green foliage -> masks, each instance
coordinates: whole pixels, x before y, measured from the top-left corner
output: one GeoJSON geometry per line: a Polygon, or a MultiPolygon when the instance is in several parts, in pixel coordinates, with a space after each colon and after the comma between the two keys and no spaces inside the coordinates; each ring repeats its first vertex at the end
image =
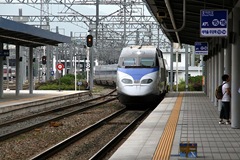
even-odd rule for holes
{"type": "MultiPolygon", "coordinates": [[[[189,77],[188,84],[188,91],[202,91],[202,76],[197,76],[193,77],[189,77]]],[[[182,79],[180,79],[180,81],[178,85],[178,91],[184,91],[186,90],[185,85],[185,81],[182,79]]],[[[174,85],[173,88],[173,90],[177,91],[176,90],[176,85],[174,85]]]]}
{"type": "MultiPolygon", "coordinates": [[[[185,81],[182,79],[180,79],[178,85],[178,91],[184,91],[185,89],[185,81]]],[[[176,92],[176,85],[174,85],[173,88],[176,92]]]]}
{"type": "Polygon", "coordinates": [[[189,77],[189,81],[188,79],[189,83],[202,83],[202,76],[197,76],[193,77],[189,77]]]}
{"type": "Polygon", "coordinates": [[[65,85],[69,85],[74,84],[75,80],[75,76],[71,74],[68,74],[60,78],[61,83],[65,85]]]}
{"type": "Polygon", "coordinates": [[[179,91],[185,91],[185,84],[180,84],[178,87],[179,91]]]}
{"type": "MultiPolygon", "coordinates": [[[[60,90],[58,89],[63,90],[75,90],[75,76],[72,74],[68,74],[60,78],[60,82],[59,84],[59,79],[53,80],[43,83],[37,84],[36,87],[37,90],[60,90]]],[[[79,79],[82,77],[78,75],[77,77],[77,81],[82,81],[83,83],[84,84],[80,86],[80,90],[85,89],[86,87],[86,80],[82,79],[79,79]]],[[[77,89],[79,89],[79,86],[77,86],[77,89]]]]}
{"type": "Polygon", "coordinates": [[[37,88],[40,90],[58,90],[59,89],[59,85],[55,84],[48,84],[46,83],[41,85],[37,88]]]}
{"type": "Polygon", "coordinates": [[[191,77],[189,78],[189,82],[192,86],[195,92],[196,91],[202,91],[202,76],[194,76],[196,77],[191,77]]]}
{"type": "Polygon", "coordinates": [[[179,82],[179,84],[184,84],[185,86],[185,81],[182,79],[180,79],[179,82]]]}
{"type": "Polygon", "coordinates": [[[86,75],[84,74],[78,74],[77,77],[77,79],[86,79],[86,75]]]}

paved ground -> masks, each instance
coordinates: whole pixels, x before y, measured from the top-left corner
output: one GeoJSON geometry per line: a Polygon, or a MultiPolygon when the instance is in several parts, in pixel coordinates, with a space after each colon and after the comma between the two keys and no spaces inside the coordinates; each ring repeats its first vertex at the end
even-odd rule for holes
{"type": "Polygon", "coordinates": [[[83,91],[67,91],[49,90],[35,90],[34,89],[33,94],[29,94],[29,90],[21,90],[18,96],[15,94],[15,90],[9,90],[11,91],[4,90],[3,97],[4,98],[0,98],[0,107],[4,107],[16,104],[24,103],[32,101],[36,101],[53,97],[64,96],[64,95],[75,94],[81,92],[85,92],[83,91]]]}
{"type": "MultiPolygon", "coordinates": [[[[179,143],[197,143],[197,158],[192,158],[193,159],[216,160],[240,160],[240,129],[235,129],[231,128],[231,125],[219,125],[219,111],[205,94],[201,92],[183,92],[183,97],[178,121],[170,155],[170,160],[185,159],[192,159],[190,158],[180,157],[179,143]]],[[[127,140],[113,155],[110,159],[113,160],[119,160],[121,159],[130,160],[134,159],[139,160],[151,160],[156,153],[155,152],[164,130],[169,117],[174,107],[177,97],[177,93],[168,93],[166,97],[150,115],[146,119],[127,140]]],[[[170,144],[164,144],[167,146],[172,145],[170,144]]]]}

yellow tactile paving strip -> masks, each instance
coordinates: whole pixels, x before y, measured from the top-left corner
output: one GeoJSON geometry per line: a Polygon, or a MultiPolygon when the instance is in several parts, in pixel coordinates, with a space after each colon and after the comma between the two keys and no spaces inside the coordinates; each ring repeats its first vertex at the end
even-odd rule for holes
{"type": "Polygon", "coordinates": [[[171,152],[171,150],[175,134],[178,121],[180,111],[183,97],[183,93],[180,93],[175,104],[173,109],[166,124],[165,128],[159,142],[154,155],[153,158],[153,160],[169,160],[171,152]]]}

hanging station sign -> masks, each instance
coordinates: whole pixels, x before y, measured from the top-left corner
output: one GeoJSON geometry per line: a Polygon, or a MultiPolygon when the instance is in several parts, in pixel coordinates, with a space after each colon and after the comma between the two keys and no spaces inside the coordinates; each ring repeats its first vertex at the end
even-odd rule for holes
{"type": "Polygon", "coordinates": [[[205,10],[200,10],[200,37],[226,37],[228,33],[228,24],[228,10],[215,10],[203,9],[205,10]]]}
{"type": "Polygon", "coordinates": [[[204,55],[208,55],[208,43],[206,42],[195,42],[195,54],[204,55]]]}
{"type": "Polygon", "coordinates": [[[5,50],[0,51],[0,56],[9,56],[9,50],[3,49],[5,50]]]}

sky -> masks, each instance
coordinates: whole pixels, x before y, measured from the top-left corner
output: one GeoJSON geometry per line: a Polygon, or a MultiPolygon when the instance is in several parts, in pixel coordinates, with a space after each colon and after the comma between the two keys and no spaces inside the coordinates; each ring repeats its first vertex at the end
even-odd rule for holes
{"type": "MultiPolygon", "coordinates": [[[[59,31],[59,33],[63,35],[70,36],[72,31],[73,37],[85,37],[89,34],[88,29],[89,31],[89,26],[82,22],[72,22],[74,23],[66,22],[50,22],[50,31],[55,32],[56,32],[56,27],[58,27],[59,31]]],[[[6,3],[2,4],[0,3],[0,15],[5,15],[18,16],[19,14],[19,9],[22,9],[22,15],[25,16],[29,16],[31,15],[38,16],[42,15],[40,10],[41,6],[38,4],[11,4],[13,3],[8,4],[6,3]]],[[[61,4],[49,4],[49,14],[52,15],[63,15],[61,16],[73,15],[73,13],[77,14],[88,15],[96,16],[96,6],[94,5],[75,5],[70,7],[74,10],[72,10],[68,9],[61,4]]],[[[117,5],[99,5],[99,15],[106,16],[111,14],[114,13],[120,9],[121,8],[117,5]]],[[[134,15],[140,15],[140,13],[146,15],[150,15],[146,7],[142,9],[142,6],[134,6],[134,4],[131,11],[133,16],[134,15]]],[[[37,24],[31,23],[26,23],[31,25],[35,25],[37,24]]],[[[41,1],[39,0],[28,0],[31,1],[41,1]]],[[[7,1],[5,0],[0,0],[0,2],[4,1],[7,1]]],[[[14,2],[19,1],[17,0],[13,0],[14,2]]],[[[40,25],[39,21],[37,25],[40,25]]],[[[27,1],[25,0],[20,0],[23,1],[27,1]]]]}
{"type": "MultiPolygon", "coordinates": [[[[41,12],[40,11],[40,5],[36,5],[30,4],[32,5],[22,4],[0,4],[0,15],[8,15],[15,16],[19,15],[19,9],[22,9],[22,15],[31,15],[40,16],[41,12]]],[[[79,26],[72,24],[68,22],[64,22],[60,23],[61,22],[58,23],[51,23],[51,31],[55,32],[56,30],[56,25],[57,27],[58,25],[60,34],[63,34],[69,36],[71,31],[75,34],[77,35],[81,32],[87,32],[89,27],[85,24],[80,22],[74,24],[78,24],[79,26]]],[[[96,6],[84,5],[73,6],[72,8],[79,13],[83,15],[96,15],[96,6]]],[[[49,13],[53,15],[65,15],[71,14],[74,12],[70,10],[69,9],[67,14],[63,13],[67,10],[65,9],[67,8],[62,5],[49,5],[49,13]]],[[[99,12],[100,10],[100,15],[107,15],[114,12],[119,9],[119,7],[111,5],[112,6],[106,6],[100,5],[99,12]]]]}

